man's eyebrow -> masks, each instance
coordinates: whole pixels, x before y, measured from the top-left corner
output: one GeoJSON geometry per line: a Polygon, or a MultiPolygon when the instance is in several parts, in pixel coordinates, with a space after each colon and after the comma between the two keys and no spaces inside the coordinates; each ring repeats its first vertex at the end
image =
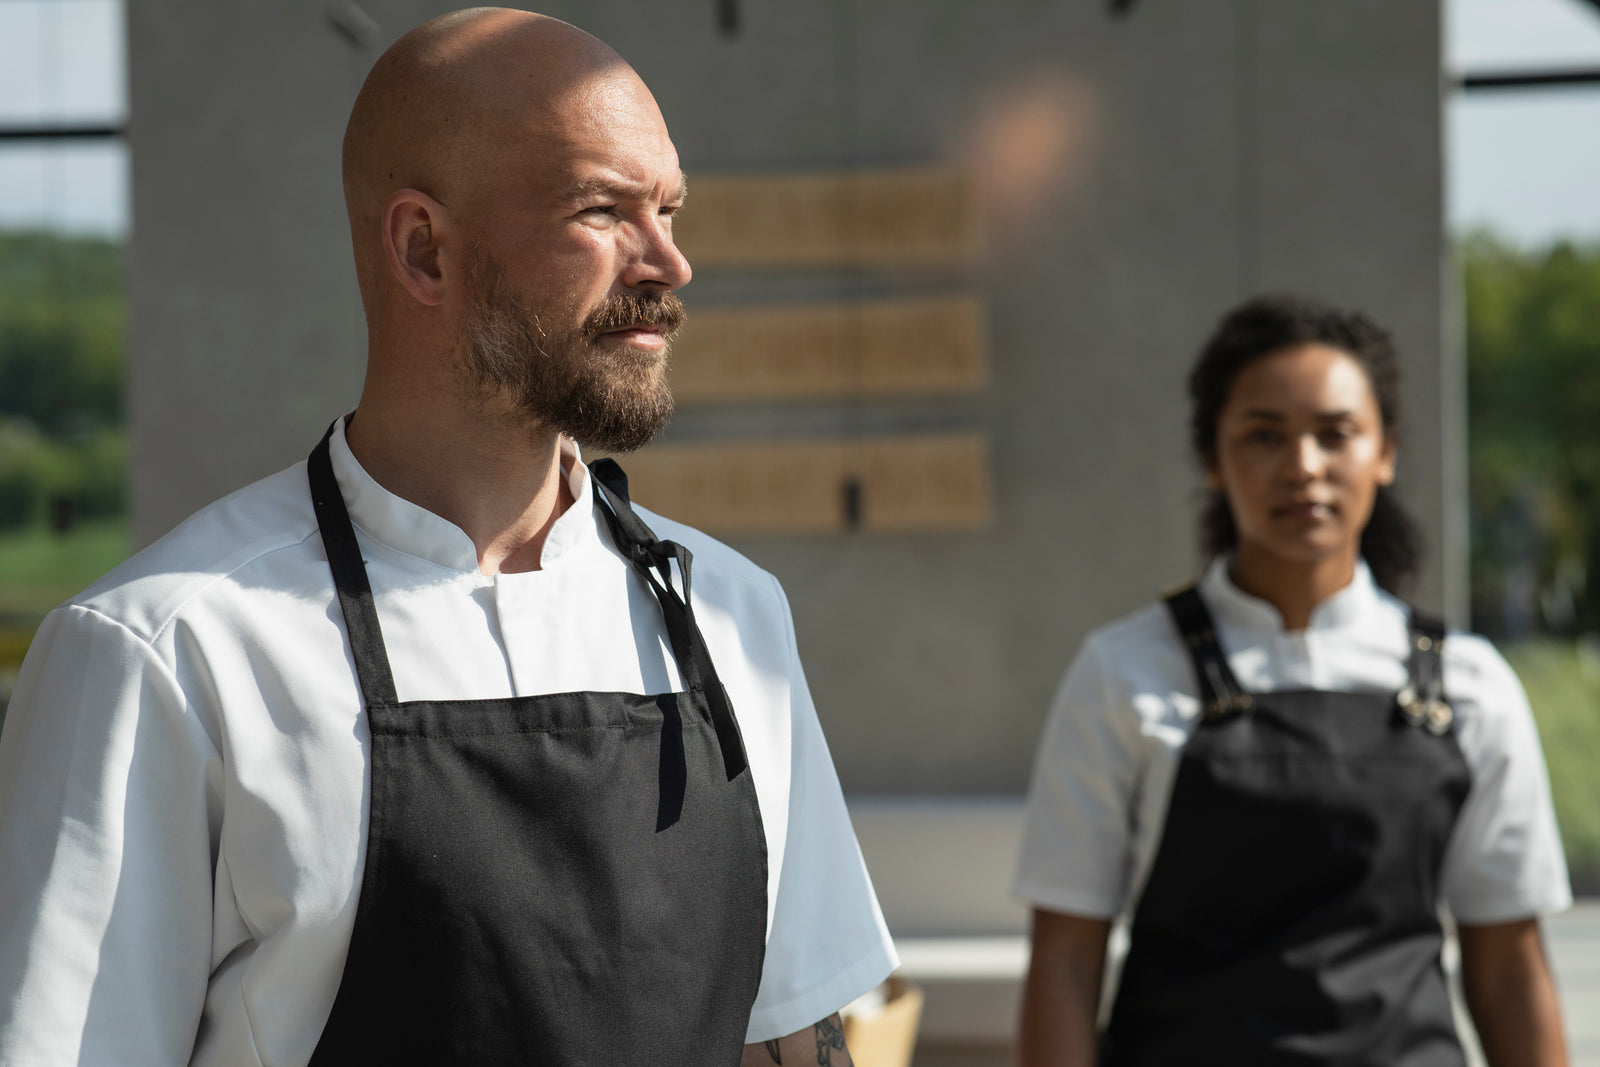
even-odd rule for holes
{"type": "MultiPolygon", "coordinates": [[[[593,196],[602,196],[614,199],[642,199],[649,196],[652,186],[611,178],[591,178],[578,181],[571,188],[570,195],[572,199],[587,198],[593,196]]],[[[679,184],[671,199],[682,200],[687,196],[688,185],[686,176],[680,173],[679,184]]]]}
{"type": "Polygon", "coordinates": [[[1269,409],[1253,408],[1244,411],[1241,417],[1281,422],[1286,420],[1286,416],[1280,412],[1269,409]]]}

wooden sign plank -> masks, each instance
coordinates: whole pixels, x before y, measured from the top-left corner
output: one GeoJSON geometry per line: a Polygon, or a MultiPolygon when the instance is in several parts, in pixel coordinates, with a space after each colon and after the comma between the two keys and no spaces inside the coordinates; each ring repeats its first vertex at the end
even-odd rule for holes
{"type": "Polygon", "coordinates": [[[690,197],[674,221],[674,239],[694,267],[704,269],[736,268],[919,267],[960,265],[973,259],[979,240],[977,213],[969,181],[958,171],[942,168],[906,169],[806,174],[690,176],[690,197]]]}
{"type": "Polygon", "coordinates": [[[991,519],[990,467],[987,440],[979,434],[868,439],[851,449],[847,466],[860,480],[862,501],[861,529],[879,532],[904,532],[975,529],[986,527],[991,519]]]}
{"type": "Polygon", "coordinates": [[[770,441],[720,442],[714,445],[658,445],[620,459],[629,476],[630,494],[643,505],[669,517],[715,534],[818,534],[844,530],[841,502],[845,477],[844,448],[841,442],[824,440],[775,443],[770,441]]]}
{"type": "Polygon", "coordinates": [[[796,400],[865,398],[977,392],[987,384],[986,317],[983,301],[972,295],[942,297],[692,311],[672,355],[672,384],[675,397],[684,405],[796,400]]]}
{"type": "Polygon", "coordinates": [[[622,459],[635,499],[652,510],[718,535],[840,534],[855,530],[890,533],[965,531],[986,528],[992,517],[989,443],[980,433],[770,441],[722,441],[717,443],[656,446],[622,459]]]}

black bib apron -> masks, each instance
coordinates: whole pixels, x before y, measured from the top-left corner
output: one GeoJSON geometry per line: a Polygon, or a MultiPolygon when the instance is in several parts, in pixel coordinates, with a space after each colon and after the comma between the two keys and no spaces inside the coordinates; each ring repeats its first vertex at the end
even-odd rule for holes
{"type": "Polygon", "coordinates": [[[1132,920],[1130,947],[1100,1057],[1107,1067],[1464,1067],[1440,958],[1439,881],[1447,840],[1469,789],[1470,776],[1442,696],[1441,625],[1412,615],[1410,682],[1399,695],[1305,690],[1247,694],[1228,668],[1204,600],[1190,587],[1166,601],[1193,659],[1204,711],[1180,758],[1158,853],[1132,920]]]}
{"type": "MultiPolygon", "coordinates": [[[[621,468],[602,460],[589,468],[614,540],[661,605],[685,692],[657,695],[587,692],[482,700],[398,702],[363,560],[330,463],[326,435],[309,460],[313,500],[352,648],[371,733],[371,803],[365,866],[353,935],[335,1004],[311,1062],[315,1066],[613,1067],[622,1064],[738,1064],[766,949],[766,842],[741,737],[689,605],[691,556],[681,545],[658,541],[631,509],[621,468]],[[677,561],[683,595],[674,588],[671,561],[677,561]]],[[[628,634],[618,654],[634,655],[628,634]]]]}

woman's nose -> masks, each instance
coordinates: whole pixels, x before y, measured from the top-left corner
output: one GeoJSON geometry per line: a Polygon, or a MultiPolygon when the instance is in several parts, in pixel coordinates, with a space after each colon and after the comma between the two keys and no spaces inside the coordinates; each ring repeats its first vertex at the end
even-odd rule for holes
{"type": "Polygon", "coordinates": [[[1306,480],[1320,476],[1325,466],[1325,458],[1320,444],[1314,435],[1307,434],[1300,437],[1291,453],[1290,474],[1297,480],[1306,480]]]}

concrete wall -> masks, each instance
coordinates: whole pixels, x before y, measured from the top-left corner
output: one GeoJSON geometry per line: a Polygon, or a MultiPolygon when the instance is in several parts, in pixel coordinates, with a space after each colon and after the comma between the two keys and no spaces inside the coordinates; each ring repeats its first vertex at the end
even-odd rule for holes
{"type": "MultiPolygon", "coordinates": [[[[938,285],[980,288],[991,302],[992,388],[969,400],[682,411],[667,438],[913,429],[979,429],[991,436],[996,466],[996,522],[982,535],[740,540],[737,546],[785,580],[809,677],[847,789],[857,792],[1007,793],[1023,789],[1048,696],[1083,633],[1196,571],[1191,522],[1197,480],[1185,454],[1182,378],[1202,338],[1227,306],[1262,288],[1292,287],[1367,308],[1396,331],[1406,362],[1410,422],[1401,486],[1435,546],[1418,600],[1458,610],[1464,595],[1462,496],[1458,369],[1442,343],[1439,9],[1422,0],[1143,0],[1122,20],[1097,2],[923,0],[741,1],[738,35],[719,31],[715,5],[554,0],[544,9],[597,33],[633,63],[656,92],[689,172],[946,162],[984,173],[992,239],[984,262],[949,278],[700,275],[684,294],[689,306],[938,285]],[[1023,104],[1043,114],[1035,148],[1061,133],[1062,153],[1034,176],[995,172],[996,133],[1023,104]]],[[[366,66],[398,33],[447,6],[418,0],[366,0],[375,29],[364,43],[354,5],[144,0],[130,7],[134,208],[131,405],[136,529],[148,540],[212,497],[298,459],[358,391],[364,342],[337,176],[339,136],[366,66]]]]}

